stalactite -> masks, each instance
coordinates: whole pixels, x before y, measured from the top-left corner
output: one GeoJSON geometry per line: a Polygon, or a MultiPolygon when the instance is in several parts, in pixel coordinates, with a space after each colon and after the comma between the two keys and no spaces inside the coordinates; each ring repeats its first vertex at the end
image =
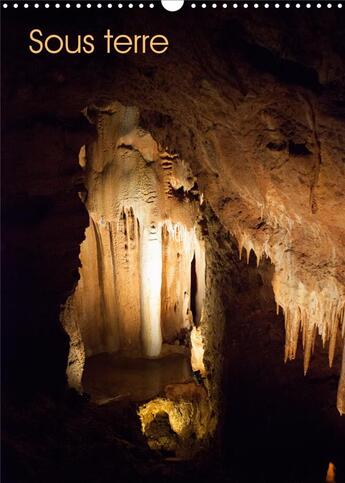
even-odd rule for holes
{"type": "Polygon", "coordinates": [[[187,163],[180,159],[177,154],[170,154],[156,143],[150,134],[138,127],[138,113],[137,109],[114,103],[105,108],[89,107],[86,111],[87,118],[97,127],[97,140],[82,148],[80,154],[80,164],[85,172],[87,195],[84,200],[90,216],[90,225],[86,231],[85,241],[81,244],[81,257],[80,280],[71,299],[74,309],[75,323],[79,326],[87,357],[102,352],[121,352],[156,357],[160,355],[162,343],[167,342],[172,343],[187,339],[185,334],[193,327],[193,317],[200,319],[204,293],[205,267],[202,242],[198,240],[195,229],[199,213],[199,201],[194,186],[195,180],[187,163]],[[191,263],[195,255],[200,286],[196,294],[196,315],[191,312],[191,263]]]}
{"type": "Polygon", "coordinates": [[[188,230],[181,224],[174,224],[170,222],[165,222],[162,227],[163,262],[162,285],[162,327],[164,339],[171,342],[175,340],[179,332],[183,329],[189,329],[192,323],[190,308],[191,284],[190,266],[193,257],[195,241],[195,236],[194,229],[188,230]]]}
{"type": "MultiPolygon", "coordinates": [[[[236,226],[234,232],[238,242],[240,259],[244,248],[247,253],[247,263],[251,250],[255,253],[258,261],[265,255],[270,258],[275,267],[275,271],[272,283],[278,312],[281,306],[285,320],[285,361],[294,359],[296,355],[299,336],[301,331],[304,354],[304,373],[307,373],[316,338],[319,333],[324,345],[329,341],[329,361],[330,367],[333,362],[339,326],[344,339],[345,325],[345,290],[332,275],[327,279],[319,281],[308,273],[304,274],[298,269],[292,254],[290,239],[291,224],[282,243],[270,243],[268,238],[263,240],[236,226]]],[[[345,405],[345,399],[344,380],[344,374],[339,382],[338,401],[338,408],[340,412],[344,411],[345,405]]]]}
{"type": "Polygon", "coordinates": [[[132,209],[122,209],[118,222],[113,223],[114,230],[113,235],[114,242],[113,249],[113,255],[115,263],[115,290],[114,307],[118,323],[118,329],[120,341],[119,349],[137,351],[140,349],[140,279],[139,270],[140,262],[139,258],[140,246],[140,236],[137,218],[132,209]]]}

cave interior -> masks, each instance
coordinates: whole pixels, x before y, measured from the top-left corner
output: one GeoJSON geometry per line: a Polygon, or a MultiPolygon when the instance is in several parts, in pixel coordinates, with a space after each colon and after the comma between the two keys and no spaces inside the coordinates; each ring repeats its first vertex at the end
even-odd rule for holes
{"type": "MultiPolygon", "coordinates": [[[[163,16],[175,47],[158,59],[152,55],[111,58],[100,53],[90,60],[77,56],[34,56],[15,50],[15,39],[23,41],[33,18],[17,20],[9,11],[3,34],[7,41],[4,58],[5,80],[3,114],[7,121],[3,129],[3,330],[2,347],[5,418],[3,436],[6,482],[112,481],[170,481],[287,482],[345,481],[345,370],[344,366],[345,294],[344,221],[345,191],[344,66],[341,18],[327,11],[328,24],[313,12],[310,20],[289,13],[286,23],[277,15],[198,14],[190,30],[184,28],[186,17],[150,12],[150,28],[144,17],[119,15],[113,22],[118,31],[157,31],[163,16]],[[315,51],[313,31],[317,25],[323,52],[315,51]]],[[[92,13],[86,11],[64,20],[65,31],[88,31],[92,13]]],[[[44,21],[52,31],[62,24],[62,16],[45,14],[44,21]]],[[[99,16],[92,29],[101,33],[108,23],[99,16]]]]}

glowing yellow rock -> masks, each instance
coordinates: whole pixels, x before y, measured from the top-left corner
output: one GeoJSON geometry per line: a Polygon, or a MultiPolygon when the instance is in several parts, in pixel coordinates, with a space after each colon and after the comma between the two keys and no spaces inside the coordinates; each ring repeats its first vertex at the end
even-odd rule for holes
{"type": "Polygon", "coordinates": [[[201,327],[196,327],[194,326],[191,332],[191,363],[193,371],[199,371],[203,374],[205,374],[205,368],[203,360],[204,354],[204,347],[201,330],[201,327]]]}
{"type": "Polygon", "coordinates": [[[167,398],[157,398],[141,406],[138,411],[141,422],[142,433],[147,437],[149,446],[153,449],[162,450],[170,450],[189,449],[193,451],[207,438],[213,434],[216,426],[216,419],[212,411],[211,406],[204,388],[193,383],[187,384],[178,384],[167,386],[166,391],[167,398]]]}

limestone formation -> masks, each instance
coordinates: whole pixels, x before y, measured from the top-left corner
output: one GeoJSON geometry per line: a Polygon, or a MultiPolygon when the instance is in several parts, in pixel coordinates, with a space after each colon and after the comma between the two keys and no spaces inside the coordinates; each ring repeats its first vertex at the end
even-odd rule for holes
{"type": "Polygon", "coordinates": [[[175,451],[178,456],[190,456],[195,450],[200,449],[200,444],[215,431],[216,423],[216,419],[212,411],[205,389],[192,383],[169,386],[166,389],[166,398],[160,398],[152,400],[140,407],[138,411],[141,422],[142,430],[148,440],[148,444],[152,449],[159,450],[175,451]]]}
{"type": "MultiPolygon", "coordinates": [[[[194,178],[187,163],[159,147],[149,133],[139,128],[137,109],[114,103],[104,108],[90,107],[84,111],[88,119],[97,126],[97,140],[81,150],[79,161],[84,170],[87,195],[83,198],[89,214],[90,220],[81,249],[80,279],[62,317],[67,332],[71,334],[71,352],[75,352],[76,327],[81,338],[80,347],[85,347],[86,357],[99,353],[123,351],[134,354],[143,354],[148,357],[156,357],[160,355],[163,342],[173,343],[182,331],[191,331],[194,323],[199,325],[205,293],[205,259],[203,241],[198,235],[199,197],[194,178]]],[[[70,362],[74,367],[73,371],[82,370],[82,364],[70,362]]],[[[70,354],[70,359],[74,361],[75,357],[70,354]]]]}

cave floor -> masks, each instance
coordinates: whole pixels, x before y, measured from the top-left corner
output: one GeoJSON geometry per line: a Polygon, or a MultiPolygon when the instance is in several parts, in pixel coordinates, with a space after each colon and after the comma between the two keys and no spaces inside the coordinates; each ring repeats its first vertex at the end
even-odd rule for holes
{"type": "Polygon", "coordinates": [[[190,364],[190,358],[187,352],[179,352],[175,353],[169,353],[157,359],[148,359],[141,357],[130,357],[122,355],[105,353],[90,357],[86,360],[83,377],[83,390],[90,395],[93,402],[102,405],[115,400],[127,400],[139,402],[149,400],[160,395],[164,394],[164,388],[169,384],[186,382],[192,380],[192,370],[190,364]]]}

